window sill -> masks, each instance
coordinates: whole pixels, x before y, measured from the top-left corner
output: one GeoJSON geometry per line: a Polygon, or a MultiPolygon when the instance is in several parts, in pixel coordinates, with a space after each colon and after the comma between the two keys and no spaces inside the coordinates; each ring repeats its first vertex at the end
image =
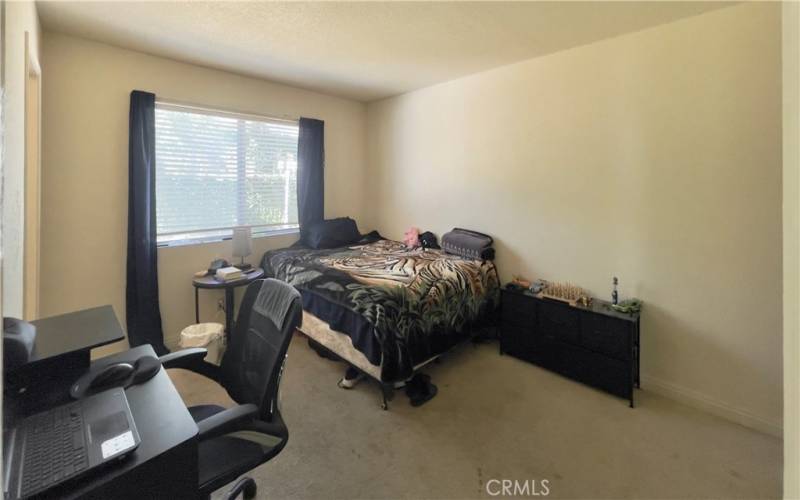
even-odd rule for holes
{"type": "MultiPolygon", "coordinates": [[[[199,245],[222,242],[232,240],[231,236],[209,236],[205,237],[191,238],[158,243],[156,248],[169,248],[199,245]]],[[[299,228],[290,228],[272,231],[256,233],[252,235],[252,239],[270,238],[291,235],[299,235],[299,228]]]]}

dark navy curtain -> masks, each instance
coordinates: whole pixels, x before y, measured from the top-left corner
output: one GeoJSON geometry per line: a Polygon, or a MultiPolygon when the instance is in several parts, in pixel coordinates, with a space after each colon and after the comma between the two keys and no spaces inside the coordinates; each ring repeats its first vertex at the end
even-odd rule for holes
{"type": "Polygon", "coordinates": [[[129,179],[127,272],[126,295],[126,318],[129,342],[132,347],[150,343],[158,355],[168,352],[164,346],[159,301],[157,264],[155,178],[155,94],[133,90],[130,99],[129,132],[129,179]]]}
{"type": "Polygon", "coordinates": [[[307,118],[300,118],[299,123],[297,183],[298,216],[299,224],[302,232],[304,225],[324,219],[324,122],[319,120],[307,118]]]}

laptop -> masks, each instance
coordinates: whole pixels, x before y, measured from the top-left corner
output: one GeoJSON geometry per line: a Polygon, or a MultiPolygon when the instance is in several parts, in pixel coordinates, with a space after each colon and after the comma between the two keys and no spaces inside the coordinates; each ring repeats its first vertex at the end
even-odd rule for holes
{"type": "Polygon", "coordinates": [[[4,448],[10,451],[4,472],[6,488],[5,500],[15,500],[38,495],[58,485],[89,473],[106,464],[123,459],[139,446],[140,440],[124,390],[120,388],[115,388],[25,418],[5,436],[4,448]]]}

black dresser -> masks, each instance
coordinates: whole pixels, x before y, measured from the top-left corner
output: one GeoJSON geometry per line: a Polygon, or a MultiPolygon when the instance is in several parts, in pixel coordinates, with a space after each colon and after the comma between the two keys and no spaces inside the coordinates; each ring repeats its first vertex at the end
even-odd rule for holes
{"type": "Polygon", "coordinates": [[[608,302],[595,299],[589,307],[572,306],[560,301],[538,298],[528,291],[502,290],[500,330],[500,352],[528,361],[568,377],[629,400],[632,408],[634,404],[634,386],[639,387],[639,341],[640,323],[639,314],[624,314],[611,309],[608,302]]]}

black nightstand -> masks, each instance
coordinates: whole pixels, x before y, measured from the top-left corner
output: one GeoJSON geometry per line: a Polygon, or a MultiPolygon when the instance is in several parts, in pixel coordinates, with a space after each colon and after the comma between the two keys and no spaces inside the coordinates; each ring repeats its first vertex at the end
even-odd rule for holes
{"type": "Polygon", "coordinates": [[[565,376],[629,400],[630,406],[634,407],[634,387],[639,387],[640,343],[640,314],[624,314],[611,309],[608,302],[595,299],[589,307],[573,306],[556,300],[538,298],[528,291],[502,289],[500,329],[500,352],[528,361],[565,376]]]}
{"type": "Polygon", "coordinates": [[[218,280],[215,276],[209,275],[202,277],[195,277],[192,282],[195,289],[195,303],[196,323],[200,323],[199,316],[199,289],[224,289],[225,295],[226,336],[231,336],[234,324],[233,314],[234,304],[234,290],[236,287],[245,286],[256,280],[264,277],[264,270],[260,268],[252,268],[243,274],[241,279],[226,282],[218,280]]]}

